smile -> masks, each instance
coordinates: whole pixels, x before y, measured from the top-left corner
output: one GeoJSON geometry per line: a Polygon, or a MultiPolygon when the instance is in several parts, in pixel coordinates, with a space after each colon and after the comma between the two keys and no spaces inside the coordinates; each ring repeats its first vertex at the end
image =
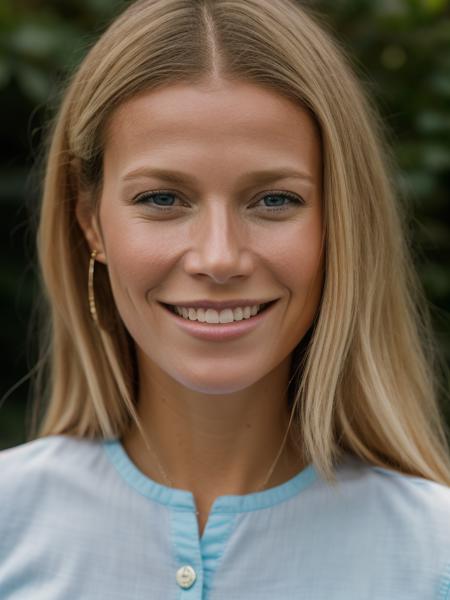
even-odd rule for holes
{"type": "Polygon", "coordinates": [[[196,321],[213,324],[224,324],[248,319],[252,318],[268,307],[270,303],[265,304],[231,308],[226,308],[219,311],[212,308],[201,308],[181,307],[165,304],[171,311],[187,320],[196,321]]]}
{"type": "Polygon", "coordinates": [[[239,309],[225,309],[219,312],[212,309],[207,309],[202,317],[201,309],[184,309],[184,316],[182,310],[172,305],[158,303],[165,311],[183,331],[197,338],[212,341],[224,341],[235,338],[255,330],[267,320],[278,300],[275,300],[259,307],[246,307],[245,312],[240,319],[240,314],[239,309]],[[234,310],[237,310],[237,319],[234,320],[234,310]],[[199,314],[204,320],[197,320],[199,314]],[[255,314],[251,315],[252,309],[255,314]],[[221,319],[226,322],[219,321],[221,319]]]}

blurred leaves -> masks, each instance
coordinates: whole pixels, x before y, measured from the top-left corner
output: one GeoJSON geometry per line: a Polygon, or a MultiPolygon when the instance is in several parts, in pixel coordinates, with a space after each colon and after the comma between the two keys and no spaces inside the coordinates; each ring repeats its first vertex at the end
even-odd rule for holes
{"type": "MultiPolygon", "coordinates": [[[[305,0],[315,13],[319,13],[346,50],[358,75],[381,112],[398,164],[398,190],[409,208],[412,242],[419,272],[434,311],[437,336],[450,365],[450,79],[450,8],[448,0],[305,0]]],[[[64,81],[108,24],[113,15],[129,2],[120,0],[0,0],[0,99],[2,111],[2,145],[0,149],[0,242],[1,246],[0,289],[4,309],[1,314],[3,360],[1,374],[1,395],[27,372],[23,348],[32,297],[34,274],[26,269],[32,254],[32,239],[25,225],[27,218],[25,207],[33,209],[39,202],[39,185],[28,176],[41,141],[42,129],[57,104],[64,81]]],[[[21,421],[20,417],[6,418],[4,409],[0,421],[0,445],[6,437],[5,428],[21,421]]],[[[26,390],[22,389],[13,396],[18,399],[8,410],[22,414],[26,390]]]]}

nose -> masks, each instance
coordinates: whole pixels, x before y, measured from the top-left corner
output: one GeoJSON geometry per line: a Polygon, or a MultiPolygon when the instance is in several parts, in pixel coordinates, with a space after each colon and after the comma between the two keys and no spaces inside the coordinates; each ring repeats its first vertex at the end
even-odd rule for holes
{"type": "Polygon", "coordinates": [[[205,208],[192,225],[192,238],[189,251],[185,256],[185,271],[192,275],[202,275],[208,277],[217,283],[225,283],[231,278],[247,276],[251,273],[253,266],[251,252],[248,247],[249,239],[246,223],[237,213],[237,208],[232,206],[229,202],[210,201],[205,203],[205,208]]]}

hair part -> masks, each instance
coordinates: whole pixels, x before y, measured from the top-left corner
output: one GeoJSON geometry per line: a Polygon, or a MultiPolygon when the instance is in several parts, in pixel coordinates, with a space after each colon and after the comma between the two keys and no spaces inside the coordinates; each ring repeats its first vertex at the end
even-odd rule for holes
{"type": "Polygon", "coordinates": [[[323,195],[325,234],[325,278],[320,306],[313,326],[293,353],[290,385],[293,439],[326,479],[334,481],[333,466],[346,451],[372,464],[450,485],[449,445],[437,395],[436,353],[426,301],[411,259],[405,222],[394,189],[394,160],[384,138],[384,126],[351,69],[346,55],[316,17],[293,0],[137,0],[115,20],[88,53],[68,87],[51,134],[38,236],[38,254],[47,305],[47,391],[36,395],[47,403],[37,437],[60,434],[91,438],[120,437],[133,421],[139,426],[136,411],[138,379],[134,344],[116,310],[105,265],[97,263],[95,287],[102,328],[97,329],[91,320],[87,300],[89,249],[76,219],[75,204],[82,188],[95,206],[102,186],[103,151],[109,118],[120,104],[135,95],[178,82],[209,86],[233,80],[248,81],[283,94],[311,113],[320,133],[323,158],[323,195]]]}

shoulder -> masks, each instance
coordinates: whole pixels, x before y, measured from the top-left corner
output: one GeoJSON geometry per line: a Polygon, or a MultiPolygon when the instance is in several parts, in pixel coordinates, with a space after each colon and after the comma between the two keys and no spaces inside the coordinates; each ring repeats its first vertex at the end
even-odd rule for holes
{"type": "Polygon", "coordinates": [[[430,557],[442,560],[442,564],[450,562],[450,487],[421,477],[409,475],[392,470],[371,465],[355,457],[348,457],[337,472],[338,486],[329,490],[335,490],[334,498],[341,498],[340,502],[359,525],[371,531],[374,539],[379,538],[388,546],[407,546],[407,554],[415,555],[417,560],[428,561],[430,557]]]}
{"type": "Polygon", "coordinates": [[[441,522],[450,529],[450,487],[443,484],[420,477],[406,474],[393,470],[372,465],[365,462],[356,457],[348,456],[338,471],[338,481],[354,495],[365,497],[370,502],[388,509],[390,513],[399,516],[403,514],[408,517],[416,513],[441,522]]]}
{"type": "Polygon", "coordinates": [[[372,539],[383,539],[385,544],[391,544],[393,548],[403,545],[409,544],[408,552],[413,550],[418,555],[436,553],[450,561],[450,488],[445,485],[423,478],[372,465],[348,454],[336,469],[336,484],[322,482],[317,488],[314,504],[323,506],[324,519],[345,529],[349,536],[351,531],[359,536],[363,530],[372,539]]]}
{"type": "MultiPolygon", "coordinates": [[[[117,541],[115,505],[111,506],[110,495],[114,488],[116,474],[110,466],[100,440],[90,440],[55,434],[0,451],[0,479],[1,491],[0,514],[0,589],[11,589],[13,597],[25,597],[27,590],[34,597],[32,589],[36,591],[37,597],[54,598],[71,597],[68,586],[77,586],[83,574],[89,571],[90,561],[106,564],[111,557],[106,555],[111,544],[117,541]]],[[[96,569],[94,577],[102,578],[102,572],[96,569]]]]}
{"type": "Polygon", "coordinates": [[[337,539],[351,550],[356,562],[368,560],[370,564],[386,573],[391,573],[392,580],[398,583],[399,588],[411,587],[413,597],[448,598],[445,594],[450,593],[450,488],[445,485],[423,478],[372,465],[348,454],[336,470],[337,485],[321,485],[320,502],[315,502],[316,511],[320,509],[328,526],[327,531],[337,530],[337,539]]]}
{"type": "Polygon", "coordinates": [[[83,523],[95,523],[98,518],[98,504],[103,502],[108,491],[108,478],[103,475],[107,472],[108,464],[100,441],[73,437],[64,435],[53,435],[34,440],[8,449],[0,451],[0,480],[2,499],[0,506],[0,565],[5,554],[10,554],[20,540],[40,540],[39,544],[54,542],[56,537],[74,526],[79,530],[83,523]]]}
{"type": "Polygon", "coordinates": [[[4,473],[9,469],[13,469],[19,466],[33,468],[42,461],[59,454],[60,451],[66,452],[68,448],[73,448],[80,439],[65,435],[50,435],[20,444],[0,451],[0,473],[4,473]]]}
{"type": "Polygon", "coordinates": [[[64,435],[52,435],[30,441],[11,448],[0,450],[0,477],[3,483],[23,480],[37,474],[41,477],[49,473],[56,474],[67,474],[67,467],[77,467],[80,471],[85,466],[99,445],[98,441],[91,440],[64,435]]]}
{"type": "Polygon", "coordinates": [[[87,482],[95,487],[95,476],[102,457],[100,450],[101,444],[97,441],[90,440],[63,435],[53,435],[27,442],[17,446],[0,451],[0,479],[2,491],[2,518],[6,516],[9,511],[21,509],[23,514],[27,511],[32,512],[40,508],[51,499],[59,499],[65,494],[78,492],[81,487],[86,487],[87,482]]]}

